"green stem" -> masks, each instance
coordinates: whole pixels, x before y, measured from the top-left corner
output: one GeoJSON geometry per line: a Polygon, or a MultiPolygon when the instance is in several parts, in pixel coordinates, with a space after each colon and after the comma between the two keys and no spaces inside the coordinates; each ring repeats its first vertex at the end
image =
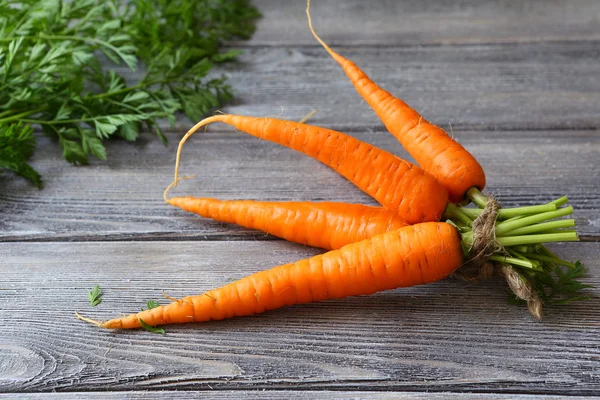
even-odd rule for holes
{"type": "MultiPolygon", "coordinates": [[[[546,204],[542,205],[527,206],[514,208],[503,208],[498,211],[498,219],[506,219],[527,214],[537,214],[539,213],[553,211],[557,209],[556,205],[552,204],[546,204]]],[[[462,211],[466,214],[473,219],[480,215],[483,211],[482,209],[472,208],[463,208],[462,211]]]]}
{"type": "Polygon", "coordinates": [[[518,259],[520,258],[509,257],[498,255],[493,255],[489,257],[489,260],[504,263],[506,263],[523,267],[531,269],[535,268],[534,264],[526,260],[518,259]]]}
{"type": "MultiPolygon", "coordinates": [[[[21,118],[34,114],[38,113],[47,109],[47,106],[40,106],[40,107],[30,110],[8,117],[0,119],[0,124],[5,123],[16,121],[20,121],[22,119],[21,118]]],[[[27,122],[24,119],[23,122],[27,122]]]]}
{"type": "Polygon", "coordinates": [[[568,199],[567,196],[563,196],[563,197],[557,199],[548,203],[548,204],[552,204],[556,205],[557,208],[562,206],[568,203],[568,199]]]}
{"type": "Polygon", "coordinates": [[[496,236],[500,236],[510,231],[530,225],[536,224],[543,221],[556,218],[567,215],[572,214],[573,210],[572,206],[568,206],[555,211],[541,213],[519,219],[518,220],[503,222],[496,225],[496,236]]]}
{"type": "Polygon", "coordinates": [[[563,220],[553,221],[537,224],[531,225],[516,229],[506,232],[506,234],[510,234],[511,236],[522,235],[553,230],[555,229],[571,227],[575,226],[575,219],[569,219],[567,220],[563,220]]]}
{"type": "Polygon", "coordinates": [[[445,210],[442,218],[445,220],[457,220],[463,225],[467,226],[471,226],[473,221],[469,216],[464,213],[462,208],[458,207],[451,203],[448,203],[445,210]]]}
{"type": "Polygon", "coordinates": [[[87,96],[83,99],[89,100],[93,100],[102,99],[108,97],[133,91],[134,90],[140,89],[143,87],[147,87],[146,85],[141,82],[137,84],[138,85],[122,88],[124,89],[116,90],[116,91],[100,93],[95,95],[87,96]]]}
{"type": "Polygon", "coordinates": [[[467,192],[467,197],[475,204],[481,208],[484,208],[486,205],[488,200],[487,197],[482,194],[476,187],[471,187],[467,192]]]}
{"type": "Polygon", "coordinates": [[[566,266],[570,268],[575,268],[576,266],[575,264],[561,259],[556,257],[552,257],[539,254],[531,253],[525,253],[525,257],[532,259],[551,263],[566,266]]]}
{"type": "Polygon", "coordinates": [[[91,117],[89,118],[72,119],[58,120],[37,120],[23,119],[20,121],[32,124],[49,125],[74,124],[83,122],[87,122],[94,121],[100,117],[91,117]]]}
{"type": "Polygon", "coordinates": [[[507,247],[519,245],[524,245],[540,243],[557,242],[577,241],[580,240],[575,231],[567,231],[563,233],[541,234],[534,235],[512,236],[498,237],[497,241],[501,246],[507,247]]]}

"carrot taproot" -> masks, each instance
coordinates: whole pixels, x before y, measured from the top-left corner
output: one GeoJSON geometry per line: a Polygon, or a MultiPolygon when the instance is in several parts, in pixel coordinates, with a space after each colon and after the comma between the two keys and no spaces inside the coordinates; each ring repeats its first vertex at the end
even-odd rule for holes
{"type": "Polygon", "coordinates": [[[177,151],[174,184],[179,180],[178,174],[182,147],[189,137],[200,128],[214,122],[220,122],[230,125],[243,132],[259,138],[277,143],[310,156],[329,166],[348,179],[386,208],[396,211],[400,217],[410,224],[428,221],[438,221],[444,211],[448,200],[447,190],[433,177],[417,166],[390,153],[345,134],[329,129],[284,120],[224,114],[209,117],[201,121],[191,128],[181,140],[177,151]]]}
{"type": "MultiPolygon", "coordinates": [[[[514,294],[527,302],[530,310],[536,318],[541,319],[542,301],[557,297],[564,302],[587,298],[580,290],[589,287],[576,280],[586,271],[580,263],[570,263],[558,258],[541,244],[546,242],[579,241],[576,231],[545,231],[522,229],[572,213],[571,207],[553,212],[541,212],[532,217],[512,218],[494,227],[499,205],[491,197],[471,229],[444,222],[428,222],[407,226],[380,234],[313,257],[252,274],[239,280],[197,296],[188,296],[179,300],[171,298],[173,303],[104,322],[99,322],[76,313],[78,318],[104,328],[138,328],[175,323],[198,322],[255,314],[289,305],[372,293],[385,290],[428,283],[443,279],[460,268],[463,276],[470,277],[462,269],[469,266],[489,266],[491,261],[505,277],[514,294]],[[560,264],[572,269],[569,273],[558,270],[560,264]]],[[[461,207],[450,205],[454,213],[461,213],[461,207]]],[[[562,198],[551,204],[564,205],[567,200],[562,198]]]]}
{"type": "Polygon", "coordinates": [[[239,200],[223,200],[186,196],[167,199],[169,204],[204,217],[253,229],[257,229],[289,241],[329,250],[338,249],[344,246],[391,230],[395,230],[408,225],[396,212],[380,207],[334,202],[290,202],[239,200]]]}
{"type": "Polygon", "coordinates": [[[486,182],[484,170],[474,157],[461,145],[452,138],[442,129],[425,120],[420,114],[403,101],[395,97],[372,81],[356,64],[337,53],[319,37],[313,27],[310,12],[310,0],[307,0],[306,12],[310,29],[315,38],[342,68],[357,91],[376,113],[391,134],[395,136],[409,153],[423,169],[432,175],[447,188],[451,202],[458,203],[465,199],[469,189],[474,187],[482,191],[486,182]]]}
{"type": "Polygon", "coordinates": [[[80,318],[104,328],[140,328],[142,319],[149,326],[191,322],[201,322],[255,314],[285,306],[373,293],[380,291],[429,283],[443,279],[462,265],[463,259],[460,235],[451,224],[436,222],[429,222],[401,228],[316,256],[255,273],[246,277],[200,295],[185,297],[172,303],[101,323],[85,318],[80,318]]]}

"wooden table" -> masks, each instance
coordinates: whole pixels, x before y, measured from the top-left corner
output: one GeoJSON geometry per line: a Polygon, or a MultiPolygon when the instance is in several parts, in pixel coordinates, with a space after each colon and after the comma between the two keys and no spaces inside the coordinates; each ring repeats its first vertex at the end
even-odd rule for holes
{"type": "MultiPolygon", "coordinates": [[[[553,398],[560,395],[589,396],[600,393],[600,311],[598,299],[548,310],[544,322],[536,323],[523,307],[508,305],[505,286],[500,280],[469,285],[452,279],[432,285],[310,305],[296,306],[256,316],[212,323],[167,327],[166,337],[143,331],[119,332],[101,330],[75,319],[75,309],[99,319],[139,310],[149,298],[162,301],[162,291],[176,297],[197,293],[264,268],[316,254],[320,251],[274,239],[263,234],[205,220],[163,204],[162,191],[172,178],[176,143],[191,122],[181,118],[166,148],[149,133],[133,146],[116,140],[108,144],[109,161],[76,168],[59,159],[58,146],[42,136],[33,163],[47,181],[41,192],[21,179],[3,175],[0,188],[0,386],[1,398],[37,398],[36,392],[62,392],[66,398],[243,398],[421,398],[433,392],[440,398],[553,398]],[[97,283],[104,291],[103,303],[91,310],[86,292],[97,283]]],[[[590,272],[586,282],[600,287],[600,2],[593,0],[518,1],[316,1],[313,10],[315,27],[331,45],[365,69],[380,85],[401,97],[435,123],[454,132],[457,139],[480,160],[488,175],[488,188],[505,206],[536,204],[569,194],[583,242],[551,246],[566,258],[583,260],[590,272]]],[[[238,98],[223,111],[251,115],[279,115],[296,121],[316,107],[312,123],[340,130],[405,157],[409,157],[356,93],[340,69],[308,33],[303,1],[256,0],[264,16],[252,41],[237,44],[245,51],[239,63],[225,69],[238,98]]],[[[198,176],[182,184],[174,193],[233,199],[322,200],[375,203],[326,166],[293,151],[216,125],[189,141],[183,155],[183,173],[198,176]]]]}

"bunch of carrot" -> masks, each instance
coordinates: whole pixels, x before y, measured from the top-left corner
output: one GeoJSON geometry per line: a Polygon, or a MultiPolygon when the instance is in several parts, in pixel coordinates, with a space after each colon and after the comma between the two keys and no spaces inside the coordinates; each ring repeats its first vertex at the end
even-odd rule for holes
{"type": "Polygon", "coordinates": [[[83,318],[104,328],[136,328],[140,326],[214,320],[258,313],[287,305],[372,293],[383,290],[433,282],[445,278],[473,259],[483,266],[491,262],[499,265],[516,295],[529,302],[530,309],[537,318],[541,318],[541,303],[549,298],[547,278],[562,265],[575,270],[583,267],[560,259],[541,244],[547,242],[579,240],[575,231],[563,229],[574,226],[574,220],[555,220],[573,212],[572,207],[566,207],[567,197],[542,205],[497,210],[495,202],[481,193],[485,185],[485,172],[472,155],[440,128],[431,124],[405,103],[379,87],[351,61],[336,53],[315,33],[310,16],[308,0],[307,13],[310,30],[334,60],[338,62],[358,92],[374,110],[390,132],[397,138],[421,167],[399,158],[392,154],[337,131],[290,121],[234,115],[216,115],[200,121],[182,138],[177,151],[175,178],[163,195],[167,203],[212,219],[263,231],[287,240],[331,250],[320,255],[260,272],[197,296],[189,296],[166,305],[102,323],[83,318]],[[261,139],[272,141],[309,155],[332,168],[379,202],[381,207],[329,202],[263,202],[247,200],[228,201],[206,198],[183,197],[167,198],[167,191],[177,185],[182,147],[191,135],[201,127],[214,122],[221,122],[261,139]],[[456,204],[467,200],[473,202],[477,208],[466,208],[456,204]]]}

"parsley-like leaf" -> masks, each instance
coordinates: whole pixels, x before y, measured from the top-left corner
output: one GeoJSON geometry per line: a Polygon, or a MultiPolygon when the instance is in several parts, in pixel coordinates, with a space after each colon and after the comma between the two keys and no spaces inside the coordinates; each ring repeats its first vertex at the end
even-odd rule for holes
{"type": "MultiPolygon", "coordinates": [[[[148,300],[147,303],[147,309],[149,310],[160,306],[159,302],[153,301],[155,300],[148,300]]],[[[143,311],[144,311],[143,307],[142,310],[143,311]]]]}
{"type": "Polygon", "coordinates": [[[55,139],[62,149],[64,159],[74,164],[88,164],[90,155],[104,161],[106,154],[103,140],[117,136],[129,141],[136,141],[143,126],[166,143],[166,138],[159,127],[158,120],[166,119],[173,123],[175,113],[183,111],[194,122],[232,98],[232,90],[223,78],[207,77],[215,65],[235,59],[239,51],[221,49],[227,41],[238,38],[247,39],[254,31],[259,12],[246,0],[63,0],[0,1],[0,170],[7,169],[25,177],[40,187],[40,177],[26,162],[35,147],[29,124],[55,139]],[[116,66],[145,71],[137,81],[126,80],[116,66]],[[14,137],[20,131],[26,132],[27,144],[6,140],[6,136],[14,137]]]}
{"type": "Polygon", "coordinates": [[[101,303],[102,299],[101,301],[102,292],[99,285],[95,285],[95,286],[92,290],[88,292],[88,299],[91,306],[94,307],[101,303]]]}
{"type": "Polygon", "coordinates": [[[581,291],[585,289],[593,287],[578,280],[588,272],[581,262],[577,261],[574,268],[563,267],[548,263],[545,267],[544,272],[536,273],[535,278],[531,279],[531,284],[545,304],[561,305],[568,304],[575,301],[588,300],[590,296],[581,291]]]}
{"type": "Polygon", "coordinates": [[[27,179],[40,189],[42,184],[40,175],[26,162],[31,157],[36,145],[33,135],[33,131],[29,125],[14,124],[8,125],[0,125],[0,173],[5,169],[13,172],[27,179]]]}
{"type": "Polygon", "coordinates": [[[139,319],[140,323],[142,328],[143,328],[148,331],[154,333],[161,334],[165,335],[166,333],[164,329],[162,328],[154,327],[150,325],[145,322],[140,318],[139,319]]]}

